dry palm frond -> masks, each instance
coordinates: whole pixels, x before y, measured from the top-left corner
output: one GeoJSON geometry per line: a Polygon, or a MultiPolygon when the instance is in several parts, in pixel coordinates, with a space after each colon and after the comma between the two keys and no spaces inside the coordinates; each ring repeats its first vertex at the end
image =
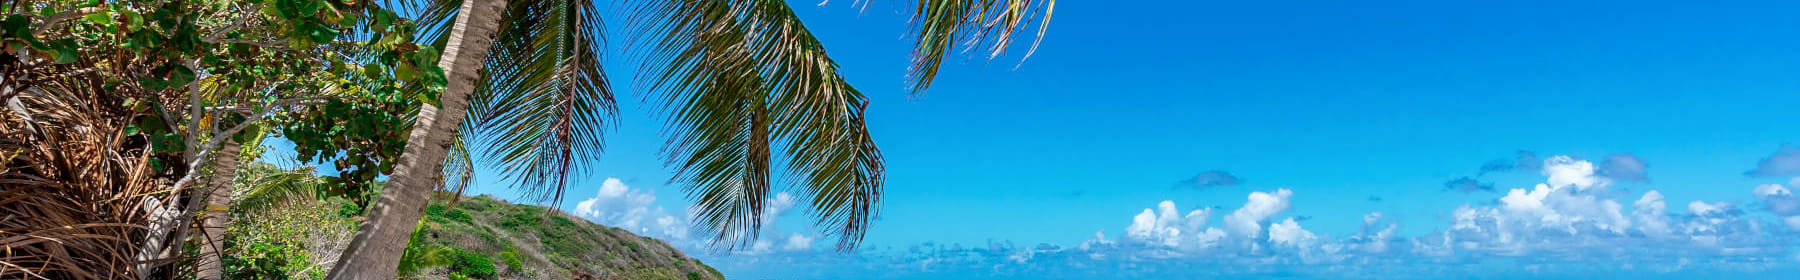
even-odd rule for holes
{"type": "Polygon", "coordinates": [[[0,84],[0,100],[6,105],[0,112],[0,152],[6,161],[0,171],[0,248],[0,278],[85,279],[122,279],[139,277],[133,268],[152,213],[148,210],[171,198],[165,189],[170,174],[157,174],[152,165],[171,159],[152,156],[147,141],[140,136],[127,136],[126,130],[138,117],[123,107],[122,89],[102,92],[99,77],[82,63],[37,66],[31,69],[20,63],[0,65],[4,78],[0,84]],[[51,77],[34,80],[30,77],[51,77]]]}

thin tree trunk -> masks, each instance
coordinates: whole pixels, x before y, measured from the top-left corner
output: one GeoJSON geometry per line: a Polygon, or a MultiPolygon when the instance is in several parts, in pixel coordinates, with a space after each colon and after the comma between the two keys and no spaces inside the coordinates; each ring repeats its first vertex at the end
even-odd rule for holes
{"type": "Polygon", "coordinates": [[[441,179],[441,168],[466,113],[469,95],[474,89],[479,70],[493,43],[493,38],[500,23],[501,10],[506,4],[506,0],[464,0],[439,65],[449,73],[448,85],[440,97],[438,107],[422,106],[396,170],[386,184],[368,217],[335,265],[327,279],[340,280],[394,280],[399,260],[430,198],[430,193],[441,179]]]}
{"type": "Polygon", "coordinates": [[[229,221],[230,198],[232,190],[232,184],[235,179],[235,170],[238,166],[239,151],[241,144],[235,141],[226,140],[214,157],[214,167],[201,224],[203,241],[199,250],[199,266],[196,279],[205,280],[219,280],[223,278],[222,265],[222,255],[224,243],[224,234],[229,221]]]}
{"type": "MultiPolygon", "coordinates": [[[[168,263],[156,260],[168,259],[183,252],[190,221],[188,216],[194,212],[203,198],[199,192],[194,192],[184,204],[180,202],[179,193],[170,196],[169,205],[156,205],[153,210],[147,206],[146,210],[154,213],[150,220],[148,237],[137,255],[137,259],[140,263],[135,266],[139,279],[149,279],[158,268],[168,263]],[[169,213],[173,218],[161,216],[169,213]]],[[[198,144],[200,139],[199,124],[204,115],[203,107],[198,77],[186,85],[189,102],[189,120],[186,124],[187,132],[184,141],[186,149],[183,153],[184,162],[188,163],[190,178],[201,172],[197,165],[202,147],[198,144]]],[[[197,59],[183,61],[184,66],[198,72],[197,59]]],[[[174,187],[181,188],[179,180],[174,187]]]]}

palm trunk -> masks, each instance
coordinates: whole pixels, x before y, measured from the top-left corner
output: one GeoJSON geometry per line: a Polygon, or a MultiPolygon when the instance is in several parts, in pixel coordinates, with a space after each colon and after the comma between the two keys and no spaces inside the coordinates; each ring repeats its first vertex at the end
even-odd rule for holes
{"type": "Polygon", "coordinates": [[[451,145],[465,116],[468,105],[467,96],[473,92],[479,69],[493,44],[493,38],[500,24],[501,12],[507,0],[464,0],[439,65],[449,74],[447,87],[440,97],[438,107],[422,106],[398,165],[360,229],[335,265],[327,279],[342,280],[386,280],[395,278],[397,265],[412,232],[416,227],[430,198],[430,193],[441,179],[441,168],[451,145]]]}
{"type": "Polygon", "coordinates": [[[199,250],[199,266],[196,279],[203,280],[218,280],[223,278],[221,253],[224,245],[224,234],[229,221],[230,198],[236,169],[238,165],[239,152],[241,144],[235,141],[225,141],[220,149],[214,156],[214,166],[201,223],[201,229],[203,241],[199,250]]]}

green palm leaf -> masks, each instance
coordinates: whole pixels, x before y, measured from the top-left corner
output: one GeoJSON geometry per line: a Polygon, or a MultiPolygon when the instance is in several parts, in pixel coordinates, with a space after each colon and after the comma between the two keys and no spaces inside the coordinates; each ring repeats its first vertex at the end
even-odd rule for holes
{"type": "Polygon", "coordinates": [[[457,137],[453,142],[442,171],[443,178],[440,182],[439,191],[453,191],[456,195],[451,198],[453,202],[461,197],[474,179],[474,165],[471,154],[467,148],[466,144],[468,137],[457,137]]]}
{"type": "MultiPolygon", "coordinates": [[[[505,177],[528,196],[539,201],[561,201],[570,174],[585,172],[586,165],[601,154],[606,126],[617,110],[613,95],[600,63],[603,29],[598,10],[590,0],[558,0],[554,1],[511,1],[505,12],[502,26],[486,61],[485,72],[471,98],[470,121],[465,122],[463,142],[484,143],[483,157],[500,163],[505,177]]],[[[428,2],[420,20],[426,28],[424,41],[443,45],[449,21],[455,17],[461,0],[428,2]]]]}
{"type": "Polygon", "coordinates": [[[913,80],[912,87],[916,95],[930,86],[952,44],[963,44],[969,48],[987,50],[989,59],[1002,55],[1014,40],[1016,32],[1024,30],[1036,19],[1041,17],[1035,39],[1024,57],[1029,58],[1041,41],[1054,9],[1055,0],[918,0],[914,15],[916,43],[909,75],[913,80]]]}
{"type": "Polygon", "coordinates": [[[860,242],[877,210],[881,191],[883,161],[864,124],[865,97],[838,75],[836,63],[828,57],[821,43],[808,32],[784,1],[720,1],[670,0],[650,2],[634,11],[634,28],[646,35],[646,87],[660,94],[661,105],[671,113],[666,129],[673,135],[666,152],[677,171],[675,180],[685,185],[696,206],[695,218],[712,237],[712,244],[730,249],[751,244],[762,226],[763,204],[771,189],[772,148],[781,144],[787,177],[808,197],[815,223],[839,239],[838,248],[845,251],[860,242]]]}
{"type": "Polygon", "coordinates": [[[285,206],[296,202],[312,200],[323,181],[316,177],[314,168],[310,166],[300,166],[293,168],[283,168],[276,165],[255,161],[245,163],[239,171],[233,207],[249,212],[258,212],[285,206]]]}

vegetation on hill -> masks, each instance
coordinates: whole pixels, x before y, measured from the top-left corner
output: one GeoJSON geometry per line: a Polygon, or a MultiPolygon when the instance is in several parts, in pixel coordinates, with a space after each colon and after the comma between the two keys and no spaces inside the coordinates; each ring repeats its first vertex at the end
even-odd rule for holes
{"type": "MultiPolygon", "coordinates": [[[[513,204],[490,196],[461,197],[451,204],[452,193],[443,192],[434,199],[408,245],[399,267],[403,279],[634,279],[709,280],[724,279],[720,273],[663,242],[538,206],[513,204]]],[[[323,279],[363,219],[366,206],[334,196],[321,201],[307,195],[319,180],[303,173],[286,172],[263,163],[252,163],[248,173],[240,184],[261,184],[257,187],[245,186],[235,198],[242,207],[232,209],[233,223],[226,232],[224,268],[227,279],[323,279]]]]}
{"type": "Polygon", "coordinates": [[[485,195],[463,198],[451,205],[444,203],[431,204],[426,210],[427,218],[416,233],[424,242],[415,242],[414,247],[435,246],[457,251],[457,262],[452,268],[471,268],[475,271],[456,270],[452,272],[481,273],[490,268],[461,265],[471,259],[492,260],[500,276],[540,279],[724,279],[720,273],[659,240],[635,235],[625,230],[596,224],[564,213],[538,206],[513,204],[485,195]]]}

